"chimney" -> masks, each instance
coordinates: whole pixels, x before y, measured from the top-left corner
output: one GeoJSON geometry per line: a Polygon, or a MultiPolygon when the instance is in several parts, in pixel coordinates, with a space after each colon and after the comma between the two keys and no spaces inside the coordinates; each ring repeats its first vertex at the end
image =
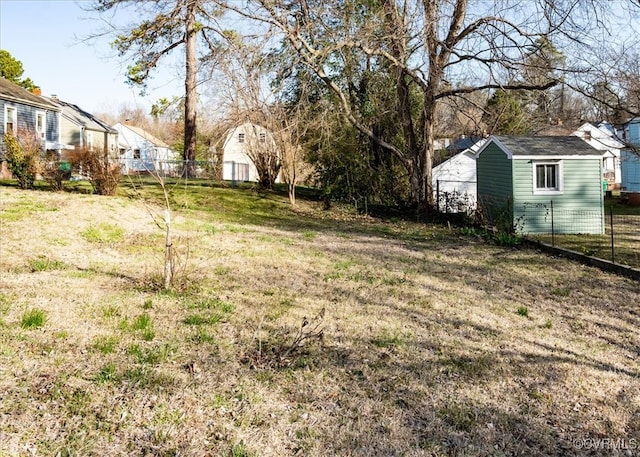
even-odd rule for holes
{"type": "Polygon", "coordinates": [[[50,98],[53,100],[57,101],[58,99],[58,98],[57,94],[52,94],[50,98]]]}
{"type": "Polygon", "coordinates": [[[32,92],[34,95],[41,96],[42,94],[41,88],[37,86],[35,86],[32,90],[32,92]]]}

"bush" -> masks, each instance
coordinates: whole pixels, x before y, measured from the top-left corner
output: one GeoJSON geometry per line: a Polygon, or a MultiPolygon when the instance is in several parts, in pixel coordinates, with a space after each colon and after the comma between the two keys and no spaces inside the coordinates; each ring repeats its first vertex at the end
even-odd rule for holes
{"type": "Polygon", "coordinates": [[[115,195],[120,182],[121,174],[120,165],[111,163],[107,152],[103,150],[93,150],[81,149],[70,154],[70,161],[75,169],[82,175],[88,179],[95,193],[101,195],[115,195]]]}
{"type": "Polygon", "coordinates": [[[21,132],[17,137],[10,133],[5,133],[3,140],[5,148],[5,157],[7,165],[13,176],[17,181],[20,188],[25,189],[31,189],[38,173],[39,157],[42,150],[42,146],[35,135],[28,132],[21,132]]]}
{"type": "Polygon", "coordinates": [[[67,162],[60,161],[58,155],[54,152],[48,150],[42,163],[41,170],[42,177],[49,185],[52,190],[57,191],[63,190],[63,181],[70,179],[70,164],[67,162]]]}

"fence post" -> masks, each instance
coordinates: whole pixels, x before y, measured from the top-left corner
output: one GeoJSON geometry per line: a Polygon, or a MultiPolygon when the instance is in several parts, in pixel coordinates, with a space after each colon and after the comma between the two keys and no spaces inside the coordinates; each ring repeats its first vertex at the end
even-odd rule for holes
{"type": "Polygon", "coordinates": [[[614,237],[614,232],[613,211],[613,205],[611,205],[609,209],[610,215],[610,222],[611,242],[611,255],[612,263],[615,263],[615,258],[614,237]]]}
{"type": "Polygon", "coordinates": [[[555,247],[555,238],[554,219],[554,213],[553,202],[551,199],[550,203],[551,217],[551,222],[552,242],[552,246],[555,247]]]}

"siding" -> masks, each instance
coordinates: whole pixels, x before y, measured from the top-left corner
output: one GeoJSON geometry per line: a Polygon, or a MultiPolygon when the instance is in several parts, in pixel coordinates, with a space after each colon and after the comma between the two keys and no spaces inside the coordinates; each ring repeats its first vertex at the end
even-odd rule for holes
{"type": "Polygon", "coordinates": [[[57,112],[38,107],[38,108],[16,102],[7,102],[0,99],[0,144],[2,144],[2,138],[4,134],[4,117],[5,106],[10,106],[16,108],[17,116],[17,127],[18,131],[31,131],[35,132],[36,124],[36,112],[45,112],[46,124],[46,141],[54,142],[58,141],[58,130],[59,118],[57,112]]]}
{"type": "MultiPolygon", "coordinates": [[[[271,135],[266,129],[257,125],[253,125],[249,123],[245,123],[231,130],[228,134],[223,147],[223,180],[241,180],[255,182],[259,179],[257,168],[249,156],[248,152],[253,147],[255,152],[264,147],[266,151],[270,148],[275,148],[275,144],[271,135]],[[238,141],[238,133],[243,133],[245,138],[243,144],[238,141]],[[266,134],[265,143],[259,143],[259,134],[266,134]]],[[[275,182],[279,182],[278,178],[275,182]]]]}
{"type": "Polygon", "coordinates": [[[502,216],[506,217],[510,220],[510,206],[512,199],[513,176],[512,173],[512,162],[502,150],[492,142],[483,150],[476,160],[477,182],[478,205],[490,220],[496,223],[498,218],[502,216]]]}
{"type": "Polygon", "coordinates": [[[516,185],[514,192],[514,226],[523,233],[551,233],[551,217],[550,212],[552,200],[554,212],[553,225],[555,233],[582,233],[599,234],[604,233],[604,216],[602,186],[601,160],[596,157],[589,159],[562,159],[562,167],[564,187],[562,194],[544,195],[533,195],[533,160],[514,160],[514,181],[516,185]]]}
{"type": "Polygon", "coordinates": [[[81,143],[80,132],[79,127],[63,117],[62,121],[61,132],[61,143],[68,145],[73,145],[79,147],[81,143]]]}
{"type": "Polygon", "coordinates": [[[59,125],[60,117],[58,112],[52,111],[46,111],[46,140],[53,142],[59,142],[59,125]]]}
{"type": "Polygon", "coordinates": [[[621,154],[622,185],[622,190],[626,192],[640,192],[640,156],[637,155],[630,151],[623,150],[621,154]]]}
{"type": "Polygon", "coordinates": [[[628,141],[633,144],[635,145],[639,145],[640,147],[640,123],[637,120],[631,121],[628,126],[628,141]]]}

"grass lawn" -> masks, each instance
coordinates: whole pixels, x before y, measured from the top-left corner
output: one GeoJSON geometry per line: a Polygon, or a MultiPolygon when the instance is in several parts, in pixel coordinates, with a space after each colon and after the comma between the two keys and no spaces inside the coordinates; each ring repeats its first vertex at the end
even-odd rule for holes
{"type": "Polygon", "coordinates": [[[204,185],[176,186],[172,191],[174,242],[178,261],[176,286],[167,292],[158,289],[164,253],[164,234],[149,214],[158,214],[159,190],[146,183],[140,190],[144,203],[126,184],[118,197],[102,197],[74,192],[23,191],[0,186],[0,456],[376,456],[637,455],[640,444],[640,284],[627,279],[530,250],[498,247],[468,233],[436,225],[377,220],[339,208],[323,212],[320,203],[304,200],[293,210],[283,195],[204,185]]]}

